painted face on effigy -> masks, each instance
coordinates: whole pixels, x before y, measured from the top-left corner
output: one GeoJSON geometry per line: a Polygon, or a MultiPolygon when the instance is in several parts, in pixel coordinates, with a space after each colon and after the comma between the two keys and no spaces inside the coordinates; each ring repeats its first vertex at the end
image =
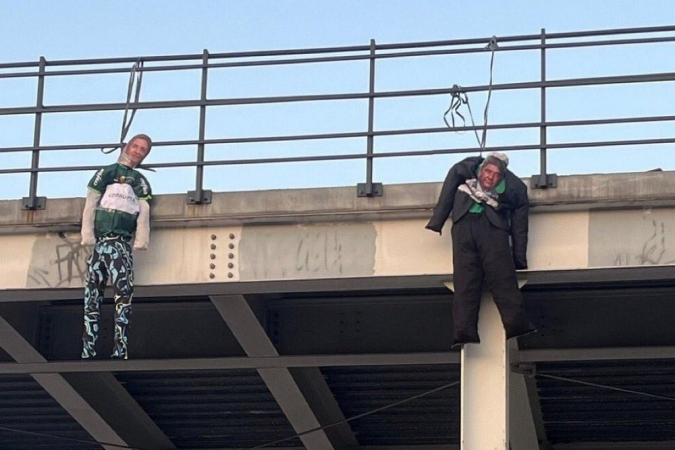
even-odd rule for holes
{"type": "Polygon", "coordinates": [[[140,164],[150,151],[150,143],[145,139],[141,137],[136,137],[125,146],[118,160],[119,163],[131,168],[134,168],[140,164]]]}
{"type": "Polygon", "coordinates": [[[500,181],[502,176],[501,172],[497,166],[497,165],[488,163],[483,166],[480,171],[478,175],[478,180],[480,184],[482,189],[486,190],[490,190],[495,188],[500,181]]]}

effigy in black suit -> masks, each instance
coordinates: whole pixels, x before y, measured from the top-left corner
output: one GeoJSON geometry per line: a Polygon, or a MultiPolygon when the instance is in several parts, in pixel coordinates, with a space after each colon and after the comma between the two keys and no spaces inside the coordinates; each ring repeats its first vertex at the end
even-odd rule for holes
{"type": "Polygon", "coordinates": [[[452,237],[454,273],[453,324],[454,345],[480,342],[477,329],[479,307],[484,280],[492,294],[502,319],[507,339],[531,332],[536,329],[528,318],[523,305],[523,297],[517,282],[516,269],[527,269],[527,245],[529,201],[525,184],[507,168],[508,156],[495,152],[485,157],[469,157],[453,165],[446,176],[439,199],[426,228],[440,233],[445,222],[452,215],[452,237]]]}

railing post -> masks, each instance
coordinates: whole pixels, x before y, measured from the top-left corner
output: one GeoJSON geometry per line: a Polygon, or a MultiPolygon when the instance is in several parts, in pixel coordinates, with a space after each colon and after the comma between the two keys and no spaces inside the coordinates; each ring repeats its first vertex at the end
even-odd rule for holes
{"type": "Polygon", "coordinates": [[[545,85],[546,79],[546,34],[545,29],[541,28],[541,74],[541,106],[540,147],[540,175],[532,175],[531,184],[532,188],[553,188],[557,187],[557,174],[547,174],[547,151],[546,147],[547,141],[546,110],[546,89],[545,85]]]}
{"type": "Polygon", "coordinates": [[[40,56],[39,66],[37,95],[34,132],[33,148],[31,162],[31,169],[29,185],[29,196],[22,199],[22,210],[43,210],[46,206],[46,197],[38,197],[37,194],[38,173],[40,152],[38,148],[40,145],[42,114],[43,106],[46,59],[40,56]]]}
{"type": "Polygon", "coordinates": [[[357,197],[369,197],[382,196],[383,192],[383,187],[381,183],[373,183],[373,162],[374,140],[373,132],[374,128],[374,120],[375,66],[376,61],[375,56],[376,47],[375,40],[371,38],[370,45],[370,68],[368,116],[367,156],[366,161],[366,183],[361,183],[357,184],[357,197]]]}
{"type": "MultiPolygon", "coordinates": [[[[204,141],[205,137],[206,107],[209,52],[204,48],[202,61],[201,98],[199,124],[199,142],[197,148],[197,163],[204,163],[205,147],[204,141]]],[[[188,204],[207,204],[211,203],[212,197],[212,190],[203,190],[203,181],[204,165],[196,165],[196,190],[188,192],[187,199],[188,204]]]]}

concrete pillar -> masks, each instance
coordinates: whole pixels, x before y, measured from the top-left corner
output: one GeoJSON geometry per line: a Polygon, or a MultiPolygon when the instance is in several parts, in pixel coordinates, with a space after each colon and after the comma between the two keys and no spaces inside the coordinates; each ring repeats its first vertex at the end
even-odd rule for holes
{"type": "MultiPolygon", "coordinates": [[[[491,293],[484,291],[481,300],[478,328],[481,344],[465,344],[461,351],[461,383],[460,406],[461,410],[460,437],[460,450],[509,450],[509,381],[510,369],[509,348],[500,316],[491,293]]],[[[446,287],[454,291],[454,285],[447,282],[446,287]]],[[[526,282],[519,279],[519,287],[526,282]]]]}
{"type": "MultiPolygon", "coordinates": [[[[509,418],[510,422],[510,450],[531,450],[540,448],[538,437],[540,435],[545,438],[545,434],[541,420],[541,413],[538,395],[536,395],[536,382],[532,379],[527,378],[521,373],[510,371],[509,375],[510,387],[510,400],[509,404],[510,412],[509,418]],[[537,430],[535,422],[535,415],[540,419],[538,423],[542,431],[537,430]],[[529,388],[534,390],[533,395],[528,388],[528,383],[533,383],[529,388]]],[[[520,362],[518,356],[519,352],[517,340],[512,338],[508,342],[510,361],[510,365],[520,362]]]]}
{"type": "Polygon", "coordinates": [[[509,435],[508,398],[509,375],[508,364],[509,358],[504,329],[497,309],[491,294],[483,292],[478,327],[481,344],[466,344],[461,351],[461,423],[460,428],[461,450],[508,450],[509,435]]]}

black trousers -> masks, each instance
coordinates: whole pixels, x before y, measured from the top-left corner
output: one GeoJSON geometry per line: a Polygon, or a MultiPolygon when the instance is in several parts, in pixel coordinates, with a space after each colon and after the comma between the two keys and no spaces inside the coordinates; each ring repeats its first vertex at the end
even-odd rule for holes
{"type": "Polygon", "coordinates": [[[484,214],[469,213],[452,225],[453,263],[454,267],[453,328],[454,344],[479,343],[479,337],[477,328],[480,303],[484,281],[492,294],[505,328],[507,339],[527,333],[535,329],[524,310],[523,297],[517,283],[517,278],[507,231],[493,226],[484,214]]]}

